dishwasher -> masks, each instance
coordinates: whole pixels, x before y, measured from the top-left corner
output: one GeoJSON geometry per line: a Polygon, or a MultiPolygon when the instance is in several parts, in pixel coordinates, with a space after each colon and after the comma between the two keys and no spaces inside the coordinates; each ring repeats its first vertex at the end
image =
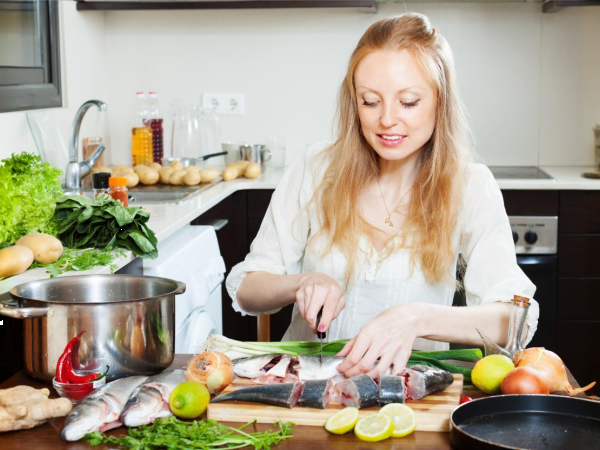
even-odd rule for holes
{"type": "Polygon", "coordinates": [[[222,334],[222,284],[224,280],[225,264],[220,252],[215,230],[212,226],[200,226],[188,225],[158,244],[158,258],[154,260],[143,260],[143,275],[166,277],[186,283],[186,293],[177,296],[175,312],[175,353],[196,354],[209,335],[214,333],[222,334]]]}

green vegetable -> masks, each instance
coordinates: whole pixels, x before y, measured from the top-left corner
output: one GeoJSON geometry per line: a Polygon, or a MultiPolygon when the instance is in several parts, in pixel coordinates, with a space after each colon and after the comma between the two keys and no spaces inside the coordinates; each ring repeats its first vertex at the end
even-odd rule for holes
{"type": "Polygon", "coordinates": [[[32,232],[41,232],[56,235],[56,225],[52,219],[55,208],[55,198],[63,192],[59,180],[61,171],[41,161],[40,157],[26,152],[18,154],[13,154],[10,158],[2,160],[0,167],[0,190],[1,194],[0,209],[0,248],[14,244],[18,239],[32,232]]]}
{"type": "Polygon", "coordinates": [[[483,357],[481,349],[477,348],[471,349],[462,349],[458,350],[438,351],[429,352],[421,351],[413,351],[412,354],[415,355],[421,355],[430,358],[441,360],[454,360],[471,362],[475,362],[483,357]]]}
{"type": "Polygon", "coordinates": [[[150,228],[146,225],[150,217],[149,213],[140,208],[126,207],[111,198],[94,200],[81,196],[63,196],[56,200],[56,207],[54,218],[58,227],[58,237],[67,248],[85,248],[92,247],[102,249],[118,247],[128,249],[141,258],[156,258],[158,254],[156,237],[150,228]]]}
{"type": "Polygon", "coordinates": [[[250,446],[257,450],[262,449],[266,450],[283,440],[292,438],[291,429],[292,423],[276,423],[280,430],[250,433],[241,430],[256,422],[249,422],[238,429],[222,425],[213,420],[197,420],[190,422],[184,422],[174,417],[158,418],[151,426],[142,425],[138,428],[130,428],[127,435],[119,438],[106,435],[97,431],[86,435],[84,439],[93,446],[102,444],[117,445],[131,449],[141,450],[162,449],[236,449],[250,446]]]}
{"type": "Polygon", "coordinates": [[[113,263],[114,259],[118,257],[124,257],[125,253],[121,250],[113,250],[109,248],[102,250],[91,248],[82,250],[75,250],[65,249],[59,259],[53,263],[49,264],[34,262],[30,268],[45,267],[51,278],[55,277],[67,271],[84,271],[92,268],[96,266],[109,266],[111,274],[119,267],[113,263]]]}

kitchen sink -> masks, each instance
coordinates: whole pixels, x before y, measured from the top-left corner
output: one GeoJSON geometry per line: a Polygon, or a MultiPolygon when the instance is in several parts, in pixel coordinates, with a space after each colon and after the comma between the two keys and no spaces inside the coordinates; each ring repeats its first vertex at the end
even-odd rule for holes
{"type": "MultiPolygon", "coordinates": [[[[214,183],[191,187],[181,187],[167,186],[164,188],[160,188],[149,186],[145,186],[138,188],[133,188],[129,190],[129,198],[128,202],[130,205],[141,204],[180,204],[192,198],[206,189],[212,186],[214,183]]],[[[84,189],[83,191],[85,196],[93,198],[93,189],[84,189]]]]}

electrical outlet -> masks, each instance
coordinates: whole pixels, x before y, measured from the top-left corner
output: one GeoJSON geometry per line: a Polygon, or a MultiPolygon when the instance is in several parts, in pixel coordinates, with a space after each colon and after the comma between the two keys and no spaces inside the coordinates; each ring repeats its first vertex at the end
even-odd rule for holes
{"type": "Polygon", "coordinates": [[[244,115],[245,111],[245,95],[240,93],[202,93],[202,107],[210,109],[221,115],[244,115]]]}

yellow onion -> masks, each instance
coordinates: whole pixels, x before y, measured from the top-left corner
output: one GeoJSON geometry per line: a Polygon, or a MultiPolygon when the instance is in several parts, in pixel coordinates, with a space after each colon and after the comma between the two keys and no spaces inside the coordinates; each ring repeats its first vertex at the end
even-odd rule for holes
{"type": "Polygon", "coordinates": [[[185,373],[188,381],[196,381],[206,385],[211,394],[218,393],[224,390],[233,380],[234,373],[231,361],[225,354],[218,352],[206,352],[196,356],[189,362],[185,373]]]}
{"type": "Polygon", "coordinates": [[[592,388],[597,383],[593,382],[584,387],[576,389],[569,382],[567,376],[566,367],[558,355],[542,347],[527,348],[519,353],[514,357],[517,367],[530,366],[538,372],[546,382],[550,392],[562,391],[566,392],[569,396],[575,396],[592,388]]]}
{"type": "Polygon", "coordinates": [[[501,389],[503,394],[549,394],[549,387],[545,380],[539,372],[530,366],[522,366],[512,370],[507,374],[502,382],[501,389]]]}

